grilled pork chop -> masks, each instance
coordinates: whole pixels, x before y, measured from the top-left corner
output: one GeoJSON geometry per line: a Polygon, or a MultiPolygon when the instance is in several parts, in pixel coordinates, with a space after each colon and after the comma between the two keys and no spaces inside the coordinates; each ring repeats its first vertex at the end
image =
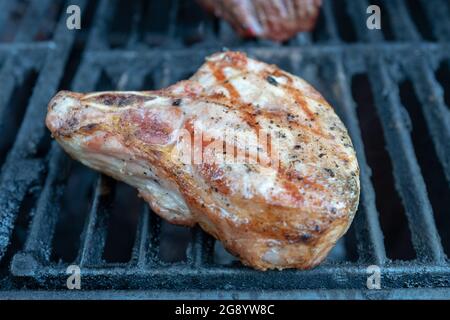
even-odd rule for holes
{"type": "Polygon", "coordinates": [[[198,0],[201,5],[211,12],[229,22],[242,37],[253,37],[266,38],[277,41],[286,41],[300,31],[310,31],[314,26],[323,0],[198,0]]]}
{"type": "Polygon", "coordinates": [[[158,91],[130,92],[103,92],[84,94],[64,91],[57,94],[49,104],[46,123],[53,136],[70,155],[84,164],[135,187],[156,213],[170,222],[187,226],[198,224],[207,232],[224,243],[225,248],[238,257],[245,264],[261,270],[291,268],[307,269],[319,264],[337,241],[348,229],[358,205],[359,195],[359,169],[351,141],[343,124],[323,97],[303,80],[274,66],[248,58],[238,51],[213,54],[192,78],[158,91]]]}

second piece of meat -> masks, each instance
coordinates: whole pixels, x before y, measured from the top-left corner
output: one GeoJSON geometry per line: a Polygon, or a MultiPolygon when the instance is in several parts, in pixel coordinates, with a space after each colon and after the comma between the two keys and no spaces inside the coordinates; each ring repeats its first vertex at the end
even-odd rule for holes
{"type": "Polygon", "coordinates": [[[286,41],[300,31],[310,31],[314,26],[318,17],[322,0],[198,0],[207,10],[224,19],[229,22],[240,35],[244,37],[252,37],[265,38],[277,41],[286,41]]]}

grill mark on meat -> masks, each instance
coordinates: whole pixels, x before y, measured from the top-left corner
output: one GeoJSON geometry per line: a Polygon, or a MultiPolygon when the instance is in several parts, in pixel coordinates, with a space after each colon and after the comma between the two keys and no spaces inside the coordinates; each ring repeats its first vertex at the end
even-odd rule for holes
{"type": "Polygon", "coordinates": [[[291,180],[285,169],[281,166],[278,169],[277,174],[277,178],[287,192],[290,196],[293,199],[298,203],[296,204],[301,204],[304,200],[304,198],[302,194],[301,194],[297,185],[291,181],[291,180]]]}
{"type": "Polygon", "coordinates": [[[231,100],[232,99],[238,99],[240,96],[239,92],[235,89],[233,85],[227,79],[225,75],[221,66],[217,66],[214,62],[211,61],[207,63],[212,72],[216,80],[227,90],[230,95],[231,100]]]}
{"type": "MultiPolygon", "coordinates": [[[[292,225],[288,219],[280,219],[280,216],[276,214],[277,206],[273,206],[272,208],[264,212],[258,212],[252,216],[252,225],[251,230],[265,235],[267,238],[278,241],[285,241],[289,243],[305,243],[307,242],[313,245],[317,238],[324,230],[315,231],[315,227],[306,226],[306,228],[301,230],[292,225]]],[[[238,241],[254,241],[253,238],[244,236],[248,233],[249,228],[247,224],[233,224],[233,228],[238,228],[241,235],[238,241]]],[[[232,221],[227,221],[228,223],[232,223],[232,221]]],[[[256,198],[255,203],[258,201],[256,198]]]]}
{"type": "MultiPolygon", "coordinates": [[[[248,72],[244,68],[248,62],[235,53],[229,54],[225,57],[227,58],[217,61],[209,61],[208,66],[212,72],[216,80],[226,88],[230,95],[232,100],[230,104],[223,101],[225,97],[220,97],[217,95],[210,95],[208,98],[218,101],[230,108],[237,110],[241,113],[241,117],[250,127],[254,129],[257,136],[261,127],[256,120],[255,108],[253,104],[245,104],[238,99],[240,95],[231,83],[225,79],[226,77],[223,72],[224,67],[229,66],[242,71],[242,73],[248,72]],[[230,61],[234,63],[230,65],[230,61]]],[[[309,109],[301,91],[293,86],[293,79],[287,74],[276,67],[270,74],[268,71],[262,71],[262,77],[267,79],[272,76],[279,77],[283,77],[287,79],[287,84],[283,84],[280,86],[288,91],[293,98],[306,114],[309,120],[314,121],[315,117],[314,113],[309,109]]],[[[303,129],[311,132],[326,139],[333,139],[333,137],[324,133],[320,128],[314,128],[295,121],[295,125],[299,126],[303,129]]],[[[272,116],[271,112],[266,110],[256,110],[260,113],[262,112],[264,116],[272,116]]]]}
{"type": "MultiPolygon", "coordinates": [[[[239,101],[234,100],[230,102],[220,96],[216,95],[211,95],[203,97],[205,98],[204,102],[212,102],[223,106],[229,109],[237,111],[241,113],[241,117],[251,128],[255,129],[257,135],[261,127],[258,120],[257,122],[256,116],[258,116],[275,119],[281,123],[282,123],[286,117],[287,113],[260,109],[255,109],[254,104],[245,104],[239,101]]],[[[294,126],[313,133],[313,134],[321,137],[330,140],[334,139],[334,137],[320,130],[301,123],[298,121],[293,121],[289,124],[294,126]]]]}
{"type": "Polygon", "coordinates": [[[255,133],[258,134],[261,127],[259,123],[256,118],[256,116],[261,115],[263,111],[255,108],[253,104],[249,103],[244,103],[239,100],[231,100],[222,95],[216,93],[209,95],[203,95],[198,97],[198,100],[207,103],[214,103],[222,106],[228,109],[236,111],[240,114],[241,119],[251,128],[254,129],[255,133]]]}
{"type": "MultiPolygon", "coordinates": [[[[213,103],[218,104],[228,109],[239,112],[241,118],[249,127],[254,129],[255,134],[259,136],[259,130],[261,130],[261,126],[256,116],[260,116],[267,119],[273,119],[278,121],[281,125],[288,114],[284,112],[279,112],[260,109],[256,109],[253,104],[245,104],[239,101],[231,101],[222,95],[215,93],[216,94],[198,96],[196,100],[208,103],[213,103]]],[[[301,123],[298,121],[292,121],[288,123],[297,129],[301,128],[302,130],[311,132],[312,134],[328,140],[334,140],[334,136],[327,134],[320,130],[301,123]]],[[[267,154],[271,154],[272,143],[268,143],[268,149],[266,150],[267,154]]],[[[271,139],[270,134],[268,139],[271,139]]]]}
{"type": "Polygon", "coordinates": [[[298,181],[299,184],[306,188],[319,190],[320,191],[324,191],[325,189],[324,185],[318,182],[313,180],[309,177],[300,175],[296,170],[283,170],[283,174],[287,179],[292,180],[294,179],[298,181]]]}
{"type": "MultiPolygon", "coordinates": [[[[250,103],[244,103],[238,100],[232,100],[231,102],[224,97],[219,95],[212,95],[208,96],[204,96],[207,100],[204,102],[214,103],[218,104],[231,110],[236,110],[239,114],[241,119],[254,131],[256,136],[259,137],[261,128],[259,121],[257,120],[257,116],[262,115],[268,116],[268,112],[260,109],[256,109],[254,105],[250,103]]],[[[268,134],[268,139],[267,144],[264,144],[261,146],[271,160],[273,161],[273,151],[276,152],[273,148],[271,136],[272,135],[268,134]]],[[[235,154],[237,154],[237,148],[235,145],[235,154]]],[[[260,161],[258,163],[262,164],[260,161]]],[[[309,127],[306,128],[310,129],[309,127]]]]}
{"type": "Polygon", "coordinates": [[[213,190],[224,195],[228,195],[230,192],[224,172],[221,168],[219,168],[217,164],[213,163],[203,163],[199,165],[199,172],[209,185],[211,185],[213,190]]]}
{"type": "Polygon", "coordinates": [[[296,102],[301,108],[312,122],[315,120],[315,116],[313,112],[309,109],[306,102],[303,97],[303,94],[296,88],[290,85],[285,84],[287,85],[283,85],[283,88],[287,90],[293,97],[296,102]]]}
{"type": "Polygon", "coordinates": [[[309,109],[307,104],[303,97],[304,93],[303,93],[298,89],[293,86],[293,79],[287,74],[277,68],[270,73],[266,71],[263,71],[261,76],[265,78],[272,77],[270,78],[277,77],[282,77],[287,80],[287,84],[281,84],[281,87],[287,91],[301,108],[310,120],[314,121],[315,117],[314,113],[309,109]]]}
{"type": "Polygon", "coordinates": [[[300,204],[304,201],[304,198],[300,191],[300,186],[306,189],[314,189],[320,191],[324,191],[325,187],[321,184],[310,179],[310,178],[301,176],[296,172],[292,170],[287,170],[280,166],[277,173],[277,177],[288,194],[300,204]],[[295,183],[292,181],[296,181],[295,183]]]}
{"type": "Polygon", "coordinates": [[[229,92],[231,99],[236,99],[240,98],[240,94],[232,84],[227,78],[224,73],[224,68],[228,67],[245,72],[247,65],[248,61],[246,56],[237,52],[228,52],[222,59],[218,60],[211,60],[207,62],[208,66],[216,80],[229,92]]]}
{"type": "MultiPolygon", "coordinates": [[[[270,138],[270,134],[267,141],[267,145],[263,144],[259,146],[265,151],[265,159],[261,158],[262,154],[257,151],[256,155],[238,147],[235,143],[231,142],[233,146],[232,160],[242,160],[237,157],[245,154],[246,159],[251,163],[256,163],[264,167],[269,168],[274,165],[276,165],[272,156],[272,147],[270,138]]],[[[227,142],[230,142],[222,139],[214,138],[214,140],[205,140],[202,135],[201,143],[202,147],[201,153],[212,143],[218,143],[222,142],[223,152],[227,152],[227,142]]],[[[194,123],[195,119],[191,118],[185,122],[184,127],[189,133],[191,138],[191,146],[194,146],[195,142],[195,128],[194,123]]],[[[195,159],[200,159],[200,155],[194,158],[194,148],[191,148],[191,160],[193,163],[195,159]]],[[[203,162],[203,153],[201,156],[203,162]]]]}
{"type": "MultiPolygon", "coordinates": [[[[229,65],[229,62],[225,58],[218,63],[209,62],[208,65],[217,81],[221,82],[230,94],[231,98],[230,104],[223,101],[226,97],[215,95],[206,96],[211,99],[230,109],[237,110],[240,114],[241,119],[246,122],[247,125],[254,130],[257,137],[261,129],[259,122],[257,121],[257,117],[261,112],[261,110],[257,110],[253,104],[249,103],[245,103],[240,100],[239,101],[240,95],[230,82],[223,82],[226,78],[223,72],[223,67],[229,65]]],[[[233,54],[231,57],[231,61],[238,61],[231,66],[245,72],[244,68],[248,61],[240,55],[233,54]]],[[[270,150],[265,150],[270,158],[271,154],[271,147],[270,150]]],[[[271,146],[271,142],[267,145],[271,146]]]]}
{"type": "Polygon", "coordinates": [[[232,100],[230,105],[235,105],[239,107],[237,109],[240,113],[241,117],[247,124],[247,125],[255,131],[256,135],[258,135],[261,128],[260,124],[259,123],[256,118],[261,112],[259,110],[255,110],[255,108],[253,104],[249,103],[242,103],[241,101],[237,100],[232,100]]]}
{"type": "MultiPolygon", "coordinates": [[[[217,94],[206,96],[206,98],[220,104],[232,109],[237,110],[241,113],[241,118],[258,134],[261,127],[256,119],[256,115],[270,116],[268,117],[275,116],[281,118],[281,115],[265,110],[255,110],[255,106],[252,104],[246,104],[239,100],[239,93],[230,82],[225,82],[226,78],[221,68],[228,65],[228,63],[223,63],[224,59],[219,62],[208,61],[208,65],[214,76],[227,90],[230,94],[231,100],[229,104],[225,97],[217,94]]],[[[280,70],[276,69],[271,74],[263,70],[263,77],[266,78],[273,76],[278,77],[285,77],[289,84],[281,84],[282,88],[286,89],[312,122],[315,120],[315,115],[308,107],[306,102],[303,97],[303,93],[292,85],[293,81],[291,77],[280,70]]],[[[323,132],[320,128],[316,128],[305,125],[297,121],[295,125],[326,139],[333,139],[333,137],[323,132]]]]}

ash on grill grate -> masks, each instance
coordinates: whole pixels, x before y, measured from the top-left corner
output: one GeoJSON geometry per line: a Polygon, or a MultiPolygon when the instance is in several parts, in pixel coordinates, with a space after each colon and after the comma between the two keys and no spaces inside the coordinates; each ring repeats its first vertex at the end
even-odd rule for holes
{"type": "Polygon", "coordinates": [[[404,208],[398,193],[395,187],[395,182],[392,172],[392,165],[387,151],[382,129],[375,107],[369,81],[367,75],[361,74],[357,74],[352,79],[352,93],[357,104],[357,113],[364,143],[364,148],[368,163],[371,169],[371,178],[376,194],[376,204],[380,217],[380,221],[385,237],[384,241],[388,258],[396,260],[411,260],[415,258],[415,253],[411,243],[411,235],[408,227],[404,208]]]}
{"type": "Polygon", "coordinates": [[[400,95],[403,106],[406,108],[412,123],[412,136],[415,152],[418,159],[421,171],[426,183],[428,196],[432,205],[437,227],[441,238],[445,253],[450,256],[450,233],[447,231],[450,230],[450,216],[447,209],[450,208],[450,187],[436,153],[433,144],[431,143],[432,139],[426,126],[420,104],[411,81],[405,80],[400,83],[400,95]]]}
{"type": "Polygon", "coordinates": [[[7,139],[0,139],[4,154],[0,179],[0,287],[7,282],[12,289],[20,288],[57,290],[66,287],[66,266],[76,262],[83,270],[83,290],[144,289],[161,297],[165,294],[182,295],[182,290],[195,290],[211,297],[211,290],[244,290],[256,296],[262,290],[270,293],[292,291],[294,297],[300,297],[303,289],[365,289],[366,267],[374,263],[382,267],[382,288],[418,287],[423,288],[444,288],[443,295],[448,294],[450,269],[445,253],[449,253],[448,195],[450,178],[449,71],[449,6],[446,0],[420,1],[421,8],[402,0],[375,0],[382,9],[383,31],[368,32],[365,23],[367,0],[325,1],[316,29],[281,44],[260,40],[244,41],[224,22],[201,12],[192,13],[198,6],[192,1],[182,0],[160,1],[88,1],[78,0],[85,16],[81,33],[66,31],[64,7],[73,1],[44,2],[56,15],[48,14],[48,20],[58,21],[58,27],[46,29],[43,43],[36,43],[39,27],[25,33],[31,21],[30,8],[42,15],[45,10],[32,1],[0,1],[5,7],[0,12],[0,25],[20,25],[14,39],[5,28],[0,37],[8,47],[0,47],[0,77],[6,85],[0,89],[0,113],[8,111],[16,90],[23,90],[24,101],[18,101],[7,139]],[[201,64],[205,56],[225,46],[242,50],[257,58],[275,64],[310,81],[329,100],[349,130],[360,163],[362,191],[359,210],[349,232],[337,245],[325,263],[310,271],[257,272],[243,266],[223,250],[221,244],[197,228],[180,230],[161,221],[137,196],[134,190],[72,162],[55,143],[51,143],[43,124],[46,104],[59,87],[80,91],[157,89],[189,77],[201,64]],[[13,50],[22,50],[17,56],[26,56],[24,68],[16,68],[13,50]],[[14,9],[20,13],[11,20],[14,9]]]}
{"type": "MultiPolygon", "coordinates": [[[[45,170],[45,157],[46,149],[43,143],[46,132],[43,121],[45,117],[46,104],[57,89],[58,85],[74,35],[65,32],[65,19],[61,17],[55,32],[52,40],[61,45],[53,46],[48,42],[40,43],[33,42],[37,29],[35,19],[40,19],[48,8],[50,1],[32,1],[26,3],[26,8],[23,16],[17,17],[18,27],[14,34],[14,42],[3,46],[1,52],[3,63],[0,73],[0,78],[3,85],[0,92],[0,114],[2,119],[0,125],[7,133],[2,141],[2,148],[6,151],[2,155],[2,169],[0,177],[0,260],[5,254],[17,215],[27,196],[36,185],[41,186],[41,177],[45,170]],[[15,103],[18,108],[13,108],[15,103]]],[[[6,32],[7,19],[13,10],[21,10],[21,2],[1,1],[0,22],[6,32]]],[[[62,1],[52,4],[61,7],[62,1]]],[[[84,7],[83,0],[76,2],[84,7]]]]}

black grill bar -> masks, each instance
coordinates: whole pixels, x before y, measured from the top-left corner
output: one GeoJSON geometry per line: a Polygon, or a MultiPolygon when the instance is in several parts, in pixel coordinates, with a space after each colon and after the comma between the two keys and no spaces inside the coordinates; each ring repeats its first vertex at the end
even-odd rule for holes
{"type": "Polygon", "coordinates": [[[147,205],[145,205],[142,210],[137,227],[136,241],[133,248],[132,257],[132,261],[136,261],[135,262],[138,268],[143,268],[148,262],[148,250],[152,244],[150,244],[151,234],[149,233],[150,223],[150,213],[149,209],[147,205]]]}
{"type": "MultiPolygon", "coordinates": [[[[151,267],[159,262],[159,252],[160,238],[161,222],[161,218],[150,211],[148,233],[148,246],[145,254],[146,258],[145,262],[147,266],[151,267]]],[[[148,206],[144,206],[149,212],[148,206]]]]}
{"type": "MultiPolygon", "coordinates": [[[[42,164],[42,159],[33,159],[32,155],[36,154],[45,134],[44,121],[47,104],[57,89],[71,48],[74,40],[74,33],[67,34],[65,16],[59,23],[56,31],[54,41],[60,44],[50,51],[45,61],[40,73],[23,121],[13,146],[2,168],[0,176],[0,189],[2,193],[0,197],[0,260],[4,254],[9,241],[14,222],[22,201],[30,186],[37,181],[43,169],[42,164]]],[[[81,8],[85,8],[85,0],[78,0],[81,8]]]]}
{"type": "MultiPolygon", "coordinates": [[[[360,300],[365,299],[372,300],[379,299],[394,300],[423,299],[438,300],[447,296],[447,288],[402,288],[401,289],[375,290],[334,289],[302,290],[294,289],[288,290],[284,289],[267,291],[241,290],[226,290],[228,291],[214,289],[206,290],[185,290],[176,292],[169,290],[129,290],[120,292],[120,296],[111,294],[109,290],[71,291],[67,291],[63,294],[66,299],[83,300],[90,300],[94,296],[99,300],[113,300],[117,299],[138,300],[154,300],[165,299],[172,300],[179,299],[202,300],[224,299],[231,300],[271,300],[360,300]]],[[[31,295],[34,299],[41,300],[57,300],[61,299],[61,292],[55,291],[31,290],[27,291],[19,290],[15,290],[7,292],[0,292],[0,299],[15,299],[19,300],[28,299],[31,295]]]]}
{"type": "Polygon", "coordinates": [[[89,39],[87,43],[86,47],[95,50],[107,49],[106,36],[108,27],[111,23],[113,18],[114,9],[117,3],[117,0],[101,0],[96,13],[94,20],[93,25],[91,29],[89,39]]]}
{"type": "Polygon", "coordinates": [[[37,268],[42,264],[48,264],[52,248],[51,245],[54,229],[60,209],[59,203],[60,203],[65,180],[69,171],[62,168],[67,167],[67,158],[56,144],[54,144],[50,153],[51,160],[49,166],[49,170],[45,184],[37,203],[36,209],[26,242],[22,253],[15,256],[13,262],[13,267],[23,272],[22,275],[27,275],[34,274],[37,268]]]}
{"type": "Polygon", "coordinates": [[[333,14],[332,1],[324,1],[323,4],[322,13],[326,22],[325,21],[325,26],[328,36],[330,44],[331,43],[336,43],[340,42],[340,38],[338,32],[336,20],[334,15],[333,14]]]}
{"type": "MultiPolygon", "coordinates": [[[[18,82],[17,75],[17,69],[18,59],[10,58],[4,64],[1,69],[0,74],[0,83],[2,83],[2,90],[0,93],[0,128],[3,129],[6,125],[8,112],[8,102],[11,100],[14,89],[18,82]]],[[[25,70],[22,70],[21,74],[25,73],[25,70]]],[[[0,131],[4,133],[4,130],[0,131]]]]}
{"type": "Polygon", "coordinates": [[[398,0],[390,0],[383,2],[389,13],[390,19],[396,39],[410,41],[419,41],[420,37],[416,27],[411,19],[407,9],[405,5],[404,1],[398,0]]]}
{"type": "Polygon", "coordinates": [[[213,254],[214,239],[203,231],[198,227],[195,227],[193,231],[193,239],[190,244],[187,251],[187,255],[188,263],[192,264],[195,268],[212,262],[213,254]]]}
{"type": "Polygon", "coordinates": [[[436,152],[442,164],[448,182],[450,183],[450,122],[449,117],[441,116],[449,113],[443,98],[443,89],[436,80],[428,61],[426,61],[419,55],[411,62],[415,67],[406,69],[410,76],[415,87],[416,92],[421,102],[423,113],[433,140],[436,152]]]}
{"type": "Polygon", "coordinates": [[[168,23],[169,21],[169,26],[168,30],[167,35],[169,39],[173,39],[175,36],[176,29],[177,23],[177,15],[179,10],[180,0],[172,0],[172,8],[170,9],[170,13],[168,23]]]}
{"type": "MultiPolygon", "coordinates": [[[[107,222],[114,194],[115,184],[113,180],[98,173],[94,193],[91,201],[91,205],[83,232],[81,236],[81,242],[78,257],[79,264],[83,267],[88,266],[97,265],[102,263],[102,256],[106,240],[107,232],[107,222]]],[[[73,90],[79,92],[86,92],[93,91],[100,78],[100,70],[91,64],[89,60],[79,69],[74,81],[73,90]]],[[[94,24],[88,43],[93,46],[100,45],[93,40],[96,35],[98,26],[94,24]]]]}
{"type": "Polygon", "coordinates": [[[144,10],[144,2],[140,1],[135,1],[132,3],[133,9],[132,24],[129,39],[128,37],[127,46],[128,48],[132,48],[136,46],[139,42],[140,41],[139,36],[140,29],[141,27],[142,21],[144,18],[145,11],[144,10]]]}
{"type": "Polygon", "coordinates": [[[374,57],[370,64],[369,76],[373,87],[376,92],[375,99],[379,117],[382,124],[387,143],[387,147],[393,163],[394,176],[405,207],[412,236],[412,241],[419,260],[442,263],[445,257],[434,221],[432,208],[428,198],[426,189],[416,157],[407,124],[409,120],[405,119],[407,113],[400,104],[397,85],[391,80],[386,69],[386,61],[379,57],[374,57]]]}
{"type": "Polygon", "coordinates": [[[102,263],[102,255],[105,245],[107,233],[107,222],[111,208],[112,200],[114,196],[114,191],[115,183],[110,179],[100,174],[97,180],[91,207],[87,220],[87,224],[81,238],[81,242],[79,258],[80,263],[80,267],[97,265],[102,263]]]}
{"type": "Polygon", "coordinates": [[[429,21],[435,38],[442,41],[450,41],[450,33],[449,10],[448,1],[444,0],[434,0],[431,6],[430,1],[420,0],[422,7],[427,15],[428,21],[429,21]]]}
{"type": "Polygon", "coordinates": [[[342,63],[342,56],[334,57],[334,62],[336,69],[336,81],[338,85],[339,94],[338,95],[341,99],[339,108],[343,109],[340,115],[348,130],[357,154],[360,171],[361,194],[360,203],[360,209],[356,216],[354,221],[358,243],[358,254],[361,262],[371,262],[378,265],[383,265],[386,260],[386,253],[383,240],[383,235],[378,218],[378,214],[375,203],[375,193],[374,188],[370,179],[370,169],[367,162],[364,150],[364,146],[356,113],[356,107],[349,89],[350,85],[349,78],[342,63]]]}
{"type": "MultiPolygon", "coordinates": [[[[339,266],[328,264],[312,270],[300,271],[293,270],[257,272],[249,268],[235,267],[206,266],[194,268],[181,264],[155,266],[151,268],[138,269],[127,266],[121,267],[116,265],[105,267],[83,268],[83,290],[106,290],[123,289],[123,283],[126,283],[126,289],[167,290],[177,292],[190,288],[197,290],[213,289],[218,290],[282,290],[315,289],[356,289],[365,288],[367,277],[367,265],[350,265],[344,264],[339,266]]],[[[383,289],[400,288],[415,288],[419,284],[423,287],[448,287],[450,270],[448,266],[417,265],[410,268],[400,265],[388,265],[382,268],[383,289]]],[[[67,277],[65,265],[56,265],[51,267],[42,266],[34,276],[39,279],[42,284],[52,288],[65,288],[67,277]]]]}

